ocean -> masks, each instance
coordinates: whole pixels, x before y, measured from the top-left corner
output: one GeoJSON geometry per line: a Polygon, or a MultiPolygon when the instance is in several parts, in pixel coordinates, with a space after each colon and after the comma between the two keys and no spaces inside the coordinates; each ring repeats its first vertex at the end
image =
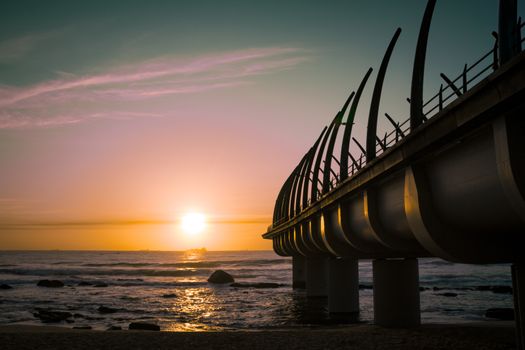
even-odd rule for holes
{"type": "MultiPolygon", "coordinates": [[[[307,299],[304,290],[291,290],[291,259],[279,257],[271,251],[246,251],[204,252],[196,250],[184,252],[125,251],[0,251],[0,284],[9,284],[13,289],[0,290],[0,324],[18,324],[41,325],[42,321],[34,315],[41,309],[68,312],[73,316],[57,325],[69,327],[90,327],[101,330],[113,326],[127,328],[130,322],[145,322],[159,324],[163,330],[182,331],[273,329],[334,326],[336,321],[328,318],[325,299],[307,299]],[[235,288],[228,285],[210,285],[206,279],[218,268],[231,274],[237,282],[271,282],[280,284],[279,288],[235,288]],[[44,279],[60,280],[66,285],[61,288],[38,287],[37,282],[44,279]],[[111,308],[110,313],[100,312],[100,307],[111,308]]],[[[495,321],[484,316],[488,308],[512,308],[510,265],[468,265],[451,263],[438,259],[419,259],[421,295],[421,315],[423,323],[450,323],[495,321]]],[[[362,261],[359,268],[360,278],[360,322],[373,322],[372,284],[371,261],[362,261]]]]}

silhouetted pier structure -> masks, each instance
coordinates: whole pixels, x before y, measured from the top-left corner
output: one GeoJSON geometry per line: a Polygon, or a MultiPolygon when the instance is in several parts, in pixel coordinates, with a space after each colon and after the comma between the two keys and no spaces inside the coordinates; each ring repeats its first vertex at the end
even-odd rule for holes
{"type": "Polygon", "coordinates": [[[285,181],[276,201],[272,224],[262,237],[273,240],[274,251],[281,256],[293,256],[293,282],[295,287],[306,286],[307,296],[328,296],[329,313],[359,313],[359,296],[358,259],[373,259],[374,317],[376,324],[386,326],[414,326],[420,324],[418,257],[438,257],[449,261],[465,263],[512,263],[514,301],[519,347],[523,348],[525,288],[524,240],[525,230],[525,54],[522,50],[522,20],[517,18],[517,0],[499,0],[499,27],[491,49],[475,63],[465,66],[462,73],[454,80],[441,73],[444,83],[435,96],[423,102],[423,87],[426,46],[435,0],[429,0],[423,18],[416,47],[410,95],[410,117],[400,124],[386,113],[385,117],[392,124],[392,131],[382,136],[377,135],[381,91],[389,60],[401,31],[397,29],[385,53],[376,77],[369,112],[366,141],[363,145],[352,137],[352,128],[359,101],[373,68],[368,69],[360,84],[285,181]],[[360,156],[349,153],[352,141],[362,150],[360,156]],[[336,150],[336,139],[342,147],[336,150]]]}

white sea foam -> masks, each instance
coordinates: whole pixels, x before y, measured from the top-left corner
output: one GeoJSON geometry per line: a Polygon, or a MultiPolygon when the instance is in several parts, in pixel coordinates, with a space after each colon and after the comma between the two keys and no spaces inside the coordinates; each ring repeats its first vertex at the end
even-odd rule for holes
{"type": "MultiPolygon", "coordinates": [[[[127,326],[130,321],[143,320],[158,322],[164,329],[179,330],[195,330],[300,327],[306,324],[333,324],[326,313],[326,300],[311,301],[306,299],[303,291],[291,290],[291,258],[279,258],[272,252],[206,252],[202,254],[179,252],[87,252],[83,251],[13,252],[0,252],[0,283],[10,284],[14,289],[0,291],[0,324],[25,323],[40,324],[40,320],[32,316],[37,308],[48,308],[52,310],[69,312],[76,316],[71,318],[76,326],[89,325],[101,330],[111,325],[127,326]],[[222,269],[232,274],[238,282],[277,282],[281,286],[275,289],[237,288],[210,285],[205,280],[215,269],[222,269]],[[53,289],[37,287],[36,283],[42,279],[58,279],[65,283],[66,287],[53,289]],[[119,309],[116,313],[102,314],[98,311],[99,305],[119,309]],[[95,287],[98,283],[108,287],[95,287]],[[81,282],[88,285],[79,286],[81,282]]],[[[511,286],[510,269],[508,265],[486,265],[480,266],[455,264],[436,259],[420,259],[421,306],[423,322],[459,322],[484,321],[484,310],[494,307],[512,307],[512,294],[494,293],[494,286],[511,286]],[[451,290],[458,296],[449,298],[442,294],[451,290]]],[[[361,304],[361,321],[373,321],[372,288],[362,288],[360,292],[361,304]]],[[[360,282],[363,286],[372,287],[371,263],[363,260],[360,264],[360,282]]]]}

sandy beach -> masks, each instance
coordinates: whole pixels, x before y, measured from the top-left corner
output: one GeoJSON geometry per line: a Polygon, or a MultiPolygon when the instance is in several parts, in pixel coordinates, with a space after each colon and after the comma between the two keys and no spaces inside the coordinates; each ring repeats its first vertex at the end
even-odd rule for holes
{"type": "Polygon", "coordinates": [[[415,329],[386,329],[371,325],[355,325],[333,329],[314,329],[267,331],[203,332],[159,332],[137,331],[105,331],[75,330],[57,327],[23,326],[0,326],[0,347],[5,350],[14,349],[156,349],[248,349],[252,350],[263,349],[306,349],[310,350],[319,349],[445,349],[449,350],[474,349],[515,349],[514,326],[510,323],[503,322],[489,325],[464,324],[460,325],[425,325],[415,329]]]}

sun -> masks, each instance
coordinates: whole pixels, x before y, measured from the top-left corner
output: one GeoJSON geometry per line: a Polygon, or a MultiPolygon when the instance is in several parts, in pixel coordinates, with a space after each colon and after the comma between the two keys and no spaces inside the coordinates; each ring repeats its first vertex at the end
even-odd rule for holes
{"type": "Polygon", "coordinates": [[[200,213],[188,213],[183,215],[181,219],[181,227],[184,232],[188,234],[197,234],[201,232],[205,229],[206,225],[206,218],[204,214],[200,213]]]}

